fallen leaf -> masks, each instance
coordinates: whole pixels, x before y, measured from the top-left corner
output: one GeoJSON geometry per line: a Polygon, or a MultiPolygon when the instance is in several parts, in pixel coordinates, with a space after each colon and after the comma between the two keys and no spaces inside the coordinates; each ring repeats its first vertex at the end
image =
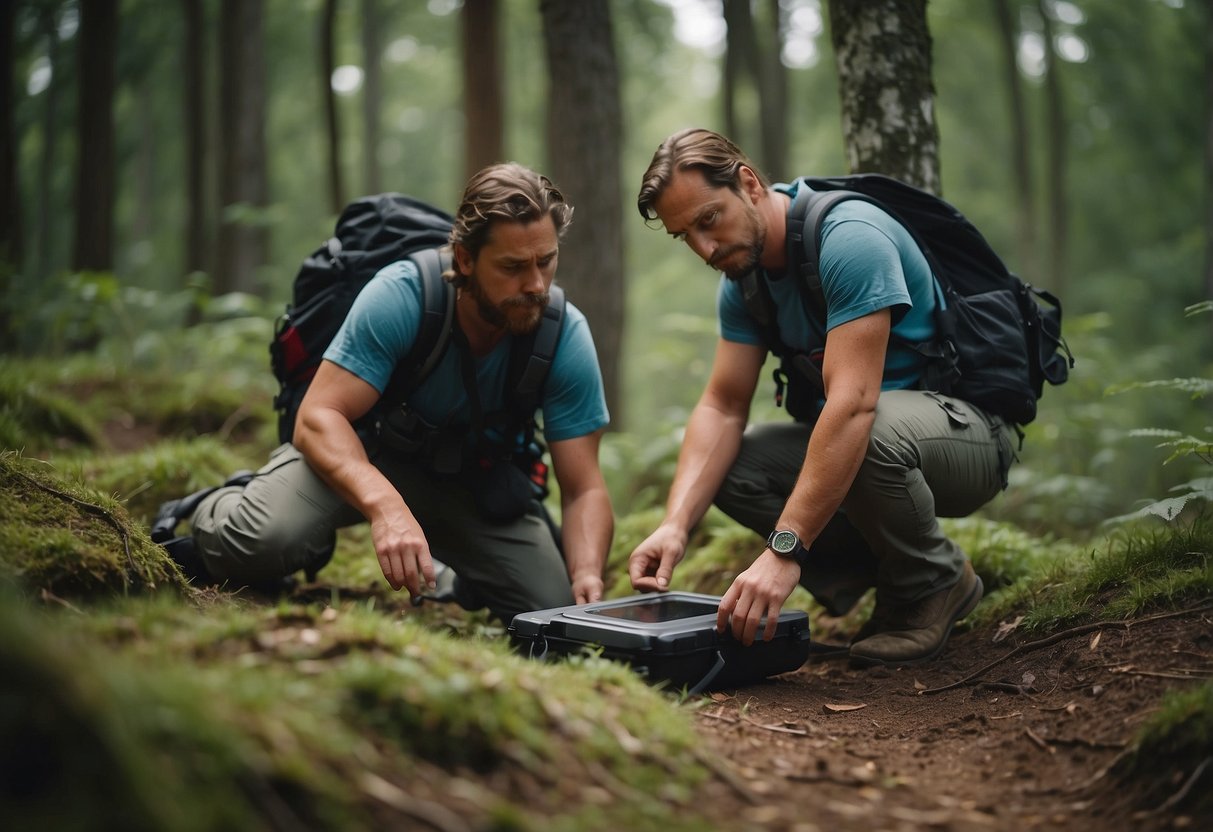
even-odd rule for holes
{"type": "Polygon", "coordinates": [[[717,702],[724,702],[734,698],[733,696],[722,692],[715,692],[710,694],[710,698],[717,702]]]}
{"type": "Polygon", "coordinates": [[[992,640],[995,643],[1002,641],[1014,632],[1022,622],[1024,616],[1020,615],[1009,622],[1000,622],[992,640]]]}
{"type": "Polygon", "coordinates": [[[823,710],[826,712],[846,712],[858,710],[866,707],[866,704],[835,704],[827,703],[823,705],[823,710]]]}
{"type": "Polygon", "coordinates": [[[916,679],[915,678],[913,685],[916,690],[926,690],[927,686],[916,679]]]}
{"type": "Polygon", "coordinates": [[[1036,677],[1032,672],[1028,671],[1023,673],[1022,677],[1021,682],[1023,686],[1028,687],[1032,686],[1035,681],[1036,677]]]}
{"type": "Polygon", "coordinates": [[[1094,651],[1099,644],[1102,636],[1102,630],[1095,633],[1092,637],[1089,644],[1089,650],[1094,651]]]}

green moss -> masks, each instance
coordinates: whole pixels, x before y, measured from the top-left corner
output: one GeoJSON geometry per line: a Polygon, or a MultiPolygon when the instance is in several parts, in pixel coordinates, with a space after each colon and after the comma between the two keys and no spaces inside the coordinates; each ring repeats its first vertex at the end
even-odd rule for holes
{"type": "Polygon", "coordinates": [[[182,578],[160,547],[152,544],[143,530],[133,526],[123,507],[114,500],[64,478],[45,465],[8,453],[0,454],[0,575],[12,583],[62,596],[85,596],[172,586],[188,592],[182,578]]]}
{"type": "Polygon", "coordinates": [[[1068,546],[1056,560],[1042,559],[1030,572],[977,609],[979,621],[996,620],[1023,613],[1022,630],[1043,631],[1093,620],[1117,620],[1159,609],[1175,608],[1213,594],[1213,519],[1199,516],[1193,524],[1160,526],[1151,524],[1120,530],[1103,542],[1103,547],[1080,554],[1068,546]]]}
{"type": "MultiPolygon", "coordinates": [[[[12,739],[53,750],[56,764],[44,774],[26,779],[17,817],[35,824],[49,817],[63,774],[95,778],[92,766],[105,766],[100,786],[62,810],[84,827],[90,817],[111,818],[97,803],[126,807],[134,828],[245,829],[279,825],[284,819],[303,828],[381,829],[393,814],[381,804],[383,787],[411,801],[415,789],[440,789],[456,775],[477,829],[711,829],[713,824],[693,811],[696,791],[708,774],[696,757],[697,738],[686,712],[620,665],[585,656],[549,666],[515,656],[499,640],[455,639],[369,611],[363,605],[258,607],[231,598],[201,610],[162,598],[120,599],[93,607],[87,618],[34,611],[17,599],[0,598],[0,688],[22,719],[0,722],[0,749],[13,749],[12,739]],[[586,788],[613,798],[596,813],[587,810],[586,788]],[[521,791],[501,787],[520,779],[535,784],[521,791]],[[27,717],[41,706],[41,720],[27,717]]],[[[0,750],[5,765],[16,765],[13,755],[0,750]]]]}
{"type": "Polygon", "coordinates": [[[1123,778],[1137,788],[1144,786],[1156,795],[1156,803],[1177,793],[1176,782],[1193,777],[1198,766],[1205,765],[1202,776],[1179,805],[1180,810],[1213,809],[1213,790],[1209,789],[1210,766],[1213,759],[1213,683],[1207,682],[1197,687],[1168,693],[1138,731],[1130,757],[1118,768],[1123,778]]]}

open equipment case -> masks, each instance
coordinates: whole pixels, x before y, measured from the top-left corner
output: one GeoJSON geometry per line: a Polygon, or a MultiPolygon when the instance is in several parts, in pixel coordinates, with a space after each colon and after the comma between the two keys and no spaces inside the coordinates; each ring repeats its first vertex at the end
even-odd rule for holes
{"type": "Polygon", "coordinates": [[[774,638],[768,642],[761,640],[762,627],[753,645],[744,646],[729,633],[718,634],[715,627],[720,596],[675,591],[516,614],[508,628],[515,650],[536,659],[550,659],[598,646],[605,658],[626,662],[650,682],[666,682],[672,689],[688,688],[691,694],[759,681],[769,676],[796,670],[807,660],[811,649],[808,615],[802,611],[781,611],[774,638]]]}

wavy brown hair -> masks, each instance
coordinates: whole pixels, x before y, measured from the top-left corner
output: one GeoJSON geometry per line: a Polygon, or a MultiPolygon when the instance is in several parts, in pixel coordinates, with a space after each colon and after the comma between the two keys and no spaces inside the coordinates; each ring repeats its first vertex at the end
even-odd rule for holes
{"type": "Polygon", "coordinates": [[[545,176],[513,162],[492,165],[481,170],[468,181],[455,217],[449,240],[462,246],[475,258],[488,239],[493,223],[499,221],[528,224],[546,215],[551,217],[558,237],[562,237],[572,218],[573,210],[557,187],[545,176]]]}
{"type": "Polygon", "coordinates": [[[752,161],[730,140],[724,136],[704,128],[687,128],[668,137],[658,148],[644,174],[637,202],[638,211],[646,221],[656,220],[657,216],[653,206],[669,183],[675,172],[693,169],[699,170],[711,186],[728,188],[739,194],[738,170],[744,165],[753,171],[764,188],[771,186],[768,179],[752,161]]]}

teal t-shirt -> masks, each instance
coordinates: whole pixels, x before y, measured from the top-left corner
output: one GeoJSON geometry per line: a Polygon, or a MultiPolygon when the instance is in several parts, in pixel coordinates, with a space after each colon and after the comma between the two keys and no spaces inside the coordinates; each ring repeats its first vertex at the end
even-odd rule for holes
{"type": "MultiPolygon", "coordinates": [[[[414,263],[406,260],[387,265],[362,289],[341,328],[323,356],[383,392],[398,362],[406,356],[417,338],[423,306],[420,275],[414,263]]],[[[540,411],[545,440],[551,442],[587,435],[610,423],[600,370],[586,316],[569,302],[558,346],[543,389],[540,411]]],[[[409,407],[434,426],[471,424],[471,407],[462,377],[459,350],[452,344],[436,367],[409,397],[409,407]]],[[[476,383],[483,410],[488,413],[501,408],[513,337],[507,335],[488,355],[476,360],[476,383]]]]}
{"type": "MultiPolygon", "coordinates": [[[[766,271],[762,272],[774,301],[780,337],[790,348],[810,352],[824,347],[826,331],[884,308],[891,309],[894,335],[905,342],[918,343],[931,339],[935,333],[934,311],[939,300],[937,285],[925,257],[905,228],[881,208],[861,200],[846,200],[833,207],[824,219],[819,250],[819,267],[827,314],[824,329],[805,312],[796,276],[766,271]]],[[[764,345],[761,328],[748,312],[738,283],[722,276],[717,301],[720,336],[727,340],[752,345],[764,345]]],[[[892,339],[886,357],[882,389],[915,388],[921,376],[922,357],[892,339]]],[[[774,189],[795,198],[800,183],[774,185],[774,189]]]]}

